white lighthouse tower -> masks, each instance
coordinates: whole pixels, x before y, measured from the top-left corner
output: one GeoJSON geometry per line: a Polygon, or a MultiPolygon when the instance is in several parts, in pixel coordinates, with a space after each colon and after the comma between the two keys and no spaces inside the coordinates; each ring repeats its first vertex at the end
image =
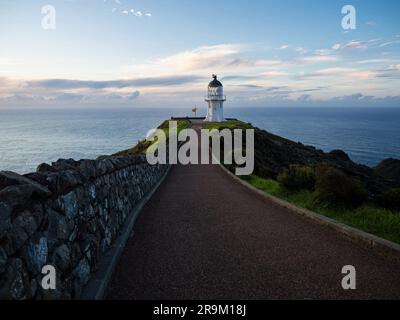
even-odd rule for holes
{"type": "Polygon", "coordinates": [[[224,120],[223,109],[223,105],[226,100],[223,91],[223,86],[221,82],[217,80],[217,76],[213,74],[213,80],[209,83],[207,96],[205,100],[208,104],[208,111],[207,115],[205,119],[206,122],[223,122],[224,120]]]}

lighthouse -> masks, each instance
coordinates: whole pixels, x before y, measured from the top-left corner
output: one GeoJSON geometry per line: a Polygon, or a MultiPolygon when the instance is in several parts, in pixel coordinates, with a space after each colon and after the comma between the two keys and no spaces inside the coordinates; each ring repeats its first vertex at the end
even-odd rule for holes
{"type": "Polygon", "coordinates": [[[227,98],[224,96],[223,87],[222,83],[218,80],[216,75],[213,75],[213,80],[209,83],[208,88],[208,92],[205,100],[208,104],[208,110],[207,115],[205,119],[206,122],[223,122],[224,120],[223,109],[223,105],[227,98]]]}

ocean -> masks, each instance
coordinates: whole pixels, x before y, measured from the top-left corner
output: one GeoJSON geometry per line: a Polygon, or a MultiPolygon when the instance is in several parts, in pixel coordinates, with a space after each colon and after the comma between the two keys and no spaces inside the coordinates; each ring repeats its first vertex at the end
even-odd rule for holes
{"type": "MultiPolygon", "coordinates": [[[[40,163],[50,163],[60,158],[91,159],[129,148],[145,137],[147,132],[172,116],[191,116],[191,109],[152,109],[124,108],[72,109],[0,109],[0,169],[23,173],[33,172],[40,163]]],[[[353,161],[375,167],[381,160],[389,157],[400,158],[400,108],[280,108],[225,108],[225,117],[234,117],[251,123],[272,133],[328,151],[335,149],[341,149],[348,153],[353,161]]],[[[198,115],[205,115],[205,108],[198,115]]]]}

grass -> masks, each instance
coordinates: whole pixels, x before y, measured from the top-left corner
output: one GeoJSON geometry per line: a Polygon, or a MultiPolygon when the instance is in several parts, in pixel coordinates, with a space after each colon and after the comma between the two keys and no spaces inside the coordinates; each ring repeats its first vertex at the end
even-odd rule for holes
{"type": "Polygon", "coordinates": [[[229,121],[217,123],[206,123],[204,127],[204,129],[212,130],[213,129],[221,130],[226,129],[254,129],[254,128],[251,124],[247,123],[237,120],[229,120],[229,121]]]}
{"type": "Polygon", "coordinates": [[[331,218],[337,221],[380,237],[400,244],[400,212],[396,212],[366,204],[358,208],[333,207],[325,204],[316,203],[313,192],[308,191],[290,192],[282,186],[277,181],[270,179],[266,179],[254,175],[242,178],[255,187],[267,193],[279,198],[287,201],[299,207],[307,209],[331,218]]]}

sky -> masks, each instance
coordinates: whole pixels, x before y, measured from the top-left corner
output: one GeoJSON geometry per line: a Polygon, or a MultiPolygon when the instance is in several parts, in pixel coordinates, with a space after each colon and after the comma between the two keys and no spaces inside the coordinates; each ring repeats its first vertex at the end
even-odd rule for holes
{"type": "Polygon", "coordinates": [[[396,0],[220,0],[45,0],[0,0],[0,107],[21,106],[78,106],[96,105],[144,107],[186,107],[205,104],[204,97],[212,74],[217,74],[224,85],[228,105],[235,107],[304,106],[400,106],[400,1],[396,0]],[[342,7],[351,4],[356,10],[356,29],[344,29],[342,7]],[[48,22],[48,11],[41,13],[45,5],[51,5],[54,10],[55,28],[43,28],[43,21],[48,22]]]}

